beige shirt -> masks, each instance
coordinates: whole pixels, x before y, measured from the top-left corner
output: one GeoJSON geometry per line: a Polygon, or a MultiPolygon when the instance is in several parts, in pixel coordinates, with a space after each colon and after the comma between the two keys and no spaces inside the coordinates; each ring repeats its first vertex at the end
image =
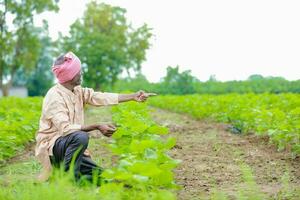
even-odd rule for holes
{"type": "Polygon", "coordinates": [[[35,154],[42,165],[43,169],[38,178],[41,180],[46,180],[49,176],[52,168],[49,156],[53,154],[52,149],[57,138],[64,136],[76,131],[81,130],[81,126],[84,125],[84,105],[89,104],[95,106],[101,106],[118,104],[118,94],[112,93],[94,92],[94,90],[90,88],[83,88],[80,86],[75,87],[73,92],[58,83],[48,91],[43,101],[42,113],[39,124],[39,129],[36,135],[36,143],[35,154]]]}

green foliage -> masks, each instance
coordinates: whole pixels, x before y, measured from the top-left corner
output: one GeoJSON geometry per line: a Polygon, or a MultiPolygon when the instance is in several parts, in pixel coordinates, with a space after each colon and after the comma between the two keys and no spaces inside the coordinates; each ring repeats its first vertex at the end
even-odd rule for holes
{"type": "MultiPolygon", "coordinates": [[[[94,184],[89,183],[83,181],[75,184],[72,170],[67,173],[63,172],[63,167],[59,170],[55,169],[49,181],[44,183],[35,183],[32,177],[21,182],[12,180],[4,184],[0,178],[0,199],[60,199],[136,199],[167,200],[176,199],[175,190],[179,187],[175,184],[172,170],[176,167],[179,161],[173,159],[165,153],[176,144],[175,138],[168,138],[162,139],[159,135],[166,135],[169,131],[164,127],[158,126],[149,116],[145,104],[127,103],[118,106],[113,109],[113,119],[118,124],[118,129],[108,147],[119,158],[113,167],[105,170],[101,176],[102,184],[100,188],[95,188],[94,184]],[[76,193],[74,197],[74,190],[76,193]]],[[[32,141],[34,137],[34,133],[37,127],[41,103],[42,98],[28,98],[24,99],[16,98],[2,98],[0,101],[0,120],[1,142],[0,151],[1,160],[14,155],[17,150],[28,141],[32,141]]],[[[37,163],[32,163],[31,169],[38,170],[37,163]]]]}
{"type": "Polygon", "coordinates": [[[0,6],[0,42],[1,46],[0,55],[0,85],[2,88],[4,95],[8,94],[7,92],[12,83],[14,76],[18,69],[31,70],[35,66],[41,47],[38,35],[40,30],[33,26],[33,16],[47,10],[58,10],[55,0],[41,0],[37,1],[29,0],[25,1],[9,0],[3,0],[0,6]],[[8,25],[7,22],[8,16],[12,17],[12,25],[8,25]]]}
{"type": "Polygon", "coordinates": [[[184,71],[180,73],[179,70],[179,66],[178,66],[174,68],[170,67],[167,68],[167,73],[165,77],[163,79],[162,84],[159,91],[156,92],[160,93],[179,94],[190,94],[195,93],[195,90],[193,86],[198,80],[194,77],[191,75],[191,71],[189,70],[184,71]]]}
{"type": "Polygon", "coordinates": [[[169,133],[167,129],[156,124],[149,116],[145,105],[134,103],[127,103],[113,108],[113,118],[119,129],[114,133],[113,138],[109,146],[110,150],[119,158],[116,164],[113,168],[105,170],[102,176],[108,183],[104,184],[100,189],[100,193],[104,199],[174,199],[176,198],[172,191],[179,187],[175,184],[172,170],[176,167],[179,162],[178,160],[174,160],[165,153],[177,143],[174,138],[163,139],[159,136],[169,133]]]}
{"type": "Polygon", "coordinates": [[[198,95],[176,96],[160,96],[150,99],[150,104],[154,106],[182,113],[186,113],[198,119],[208,118],[216,121],[229,123],[243,132],[254,132],[259,135],[267,135],[270,137],[271,141],[277,144],[279,151],[285,148],[292,147],[293,154],[300,154],[300,95],[298,94],[245,94],[241,95],[237,94],[229,94],[227,95],[198,95]]]}
{"type": "Polygon", "coordinates": [[[196,92],[194,85],[197,83],[197,79],[191,75],[191,71],[187,70],[179,73],[179,66],[174,68],[170,67],[167,68],[167,74],[160,83],[149,83],[145,76],[141,74],[137,74],[137,76],[133,78],[118,79],[114,87],[114,91],[122,92],[128,90],[133,91],[137,91],[141,89],[145,90],[149,92],[155,92],[161,94],[191,94],[196,92]]]}
{"type": "Polygon", "coordinates": [[[42,99],[40,98],[31,98],[23,99],[10,97],[8,98],[0,98],[0,158],[0,162],[4,162],[4,160],[8,158],[13,156],[29,142],[33,142],[34,140],[35,133],[38,127],[38,123],[41,109],[42,99]]]}
{"type": "Polygon", "coordinates": [[[211,76],[209,80],[205,82],[202,82],[192,75],[190,69],[179,73],[179,66],[174,67],[168,67],[166,76],[158,83],[150,83],[144,76],[140,74],[134,78],[129,78],[118,80],[114,88],[115,91],[122,91],[127,90],[136,91],[142,89],[149,91],[154,92],[161,94],[175,94],[179,95],[184,94],[215,94],[238,93],[244,94],[245,93],[263,93],[267,92],[272,93],[284,93],[288,92],[293,93],[300,93],[300,80],[294,81],[288,81],[283,78],[279,77],[264,77],[261,75],[251,75],[248,80],[242,81],[231,81],[221,82],[216,80],[215,76],[211,76]]]}
{"type": "Polygon", "coordinates": [[[38,36],[40,41],[41,47],[38,57],[38,59],[34,67],[31,71],[21,68],[17,71],[15,77],[13,81],[13,85],[18,86],[26,86],[28,90],[28,96],[44,96],[47,92],[49,88],[53,85],[53,81],[54,77],[51,70],[51,66],[53,62],[53,46],[51,38],[49,36],[48,29],[48,25],[45,21],[43,29],[40,31],[38,36]]]}
{"type": "Polygon", "coordinates": [[[146,91],[153,91],[153,84],[149,83],[145,76],[143,74],[139,73],[134,78],[130,78],[118,79],[115,84],[113,88],[113,91],[117,92],[121,92],[128,91],[134,92],[138,91],[142,89],[146,91]]]}
{"type": "MultiPolygon", "coordinates": [[[[84,199],[95,200],[99,199],[99,194],[96,193],[97,189],[92,185],[84,185],[80,183],[76,184],[73,179],[73,174],[70,170],[68,174],[62,170],[54,169],[53,174],[48,182],[38,183],[32,177],[20,181],[20,178],[13,179],[8,182],[3,181],[5,180],[0,180],[1,185],[0,188],[0,199],[11,200],[41,200],[39,199],[48,200],[52,200],[54,199],[59,200],[80,199],[84,199]]],[[[30,170],[28,173],[31,174],[30,170]]]]}
{"type": "Polygon", "coordinates": [[[267,92],[272,93],[284,93],[288,92],[295,93],[300,93],[300,80],[294,81],[289,81],[284,79],[280,77],[263,77],[259,79],[260,75],[251,75],[248,80],[242,81],[227,81],[225,82],[215,81],[199,82],[194,85],[196,92],[194,93],[205,94],[214,94],[237,93],[263,93],[267,92]]]}
{"type": "Polygon", "coordinates": [[[137,72],[140,71],[141,64],[145,59],[145,54],[150,45],[149,40],[152,35],[146,24],[136,29],[135,30],[127,20],[125,16],[126,10],[122,8],[92,1],[88,5],[83,17],[71,25],[70,36],[61,38],[61,49],[64,51],[72,51],[79,56],[83,64],[85,74],[84,75],[84,83],[90,87],[97,89],[101,87],[109,86],[110,87],[115,83],[117,76],[125,70],[129,71],[130,69],[137,72]]]}

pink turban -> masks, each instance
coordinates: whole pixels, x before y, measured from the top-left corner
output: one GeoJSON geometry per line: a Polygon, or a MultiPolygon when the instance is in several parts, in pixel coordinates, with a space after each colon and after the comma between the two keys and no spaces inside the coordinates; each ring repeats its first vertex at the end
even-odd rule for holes
{"type": "Polygon", "coordinates": [[[81,62],[79,58],[73,53],[72,52],[68,52],[64,57],[64,61],[62,64],[58,65],[53,65],[52,70],[59,82],[60,83],[64,83],[73,79],[77,73],[79,73],[81,69],[81,62]]]}

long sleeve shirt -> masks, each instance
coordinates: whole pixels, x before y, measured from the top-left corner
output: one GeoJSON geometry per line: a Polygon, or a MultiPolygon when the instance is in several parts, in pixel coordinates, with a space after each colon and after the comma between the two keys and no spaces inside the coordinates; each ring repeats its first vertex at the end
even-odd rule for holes
{"type": "Polygon", "coordinates": [[[39,129],[36,135],[36,141],[35,154],[37,158],[42,165],[42,173],[37,177],[41,180],[46,180],[49,176],[52,168],[49,156],[53,155],[53,147],[57,138],[67,135],[76,131],[81,130],[81,128],[84,124],[84,105],[87,104],[95,106],[102,106],[118,104],[118,94],[114,93],[95,92],[92,88],[84,88],[80,86],[76,86],[73,91],[73,92],[58,83],[48,91],[43,101],[42,112],[39,124],[39,129]]]}

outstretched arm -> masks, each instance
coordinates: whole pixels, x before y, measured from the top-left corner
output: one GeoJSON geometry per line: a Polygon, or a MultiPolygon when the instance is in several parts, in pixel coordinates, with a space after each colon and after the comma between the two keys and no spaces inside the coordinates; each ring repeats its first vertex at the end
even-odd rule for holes
{"type": "Polygon", "coordinates": [[[89,104],[95,106],[99,106],[114,105],[119,103],[133,100],[138,102],[142,102],[146,101],[148,97],[157,95],[154,93],[147,93],[141,90],[135,93],[128,94],[124,94],[100,92],[96,92],[91,88],[82,88],[84,104],[89,104]]]}
{"type": "Polygon", "coordinates": [[[143,102],[148,99],[147,98],[151,96],[155,96],[157,94],[153,93],[145,93],[145,92],[141,90],[142,91],[135,92],[137,93],[127,94],[119,94],[118,97],[118,101],[120,102],[124,102],[133,100],[139,102],[143,102]]]}

